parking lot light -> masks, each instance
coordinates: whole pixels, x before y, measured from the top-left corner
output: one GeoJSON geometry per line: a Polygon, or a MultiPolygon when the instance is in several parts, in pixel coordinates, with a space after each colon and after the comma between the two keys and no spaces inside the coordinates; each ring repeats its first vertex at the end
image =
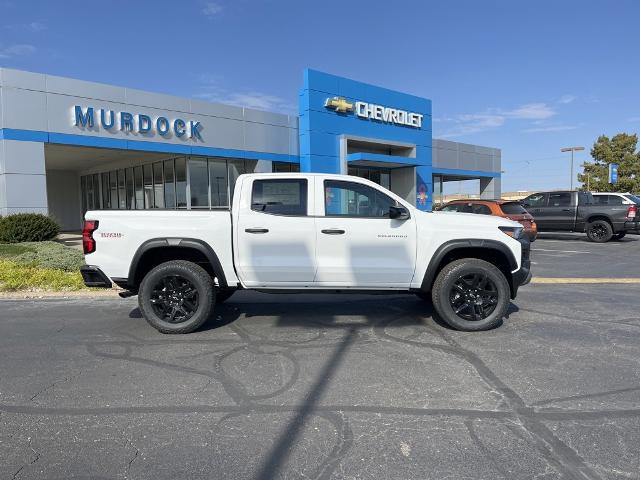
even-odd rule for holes
{"type": "Polygon", "coordinates": [[[583,150],[586,148],[579,146],[575,146],[573,147],[569,147],[561,148],[560,152],[571,152],[571,175],[570,186],[570,190],[573,190],[573,174],[574,156],[574,152],[583,150]]]}

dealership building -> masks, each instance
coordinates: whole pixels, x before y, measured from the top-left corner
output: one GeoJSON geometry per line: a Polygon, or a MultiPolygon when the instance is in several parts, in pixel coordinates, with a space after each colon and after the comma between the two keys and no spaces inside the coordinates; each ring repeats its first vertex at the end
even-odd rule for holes
{"type": "Polygon", "coordinates": [[[209,209],[229,206],[236,177],[247,172],[313,172],[340,173],[365,177],[388,188],[422,210],[430,210],[440,196],[445,182],[476,179],[482,198],[500,198],[501,153],[499,149],[433,139],[431,100],[312,70],[305,70],[299,97],[299,115],[263,111],[42,74],[0,68],[0,216],[24,211],[48,214],[56,218],[64,230],[79,230],[84,212],[91,209],[209,209]]]}

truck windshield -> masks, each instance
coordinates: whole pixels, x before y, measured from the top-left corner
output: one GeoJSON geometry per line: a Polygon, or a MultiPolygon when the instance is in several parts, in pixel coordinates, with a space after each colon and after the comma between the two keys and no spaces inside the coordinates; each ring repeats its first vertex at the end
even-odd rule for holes
{"type": "Polygon", "coordinates": [[[630,195],[624,195],[625,197],[633,202],[638,205],[640,205],[640,197],[634,195],[628,194],[630,195]]]}

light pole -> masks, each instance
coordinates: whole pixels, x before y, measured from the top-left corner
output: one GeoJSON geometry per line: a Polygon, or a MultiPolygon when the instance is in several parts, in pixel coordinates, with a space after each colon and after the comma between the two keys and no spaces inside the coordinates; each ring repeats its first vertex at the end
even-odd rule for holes
{"type": "Polygon", "coordinates": [[[561,152],[571,152],[571,173],[570,190],[573,190],[573,172],[574,156],[574,152],[579,151],[581,151],[585,149],[584,147],[576,146],[572,147],[561,148],[561,152]]]}

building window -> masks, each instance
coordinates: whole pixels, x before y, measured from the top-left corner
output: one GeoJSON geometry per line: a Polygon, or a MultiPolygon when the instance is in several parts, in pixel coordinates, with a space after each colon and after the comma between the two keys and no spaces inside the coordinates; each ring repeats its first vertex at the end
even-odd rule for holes
{"type": "Polygon", "coordinates": [[[126,209],[126,204],[125,181],[125,173],[124,169],[120,169],[117,171],[118,193],[118,209],[126,209]]]}
{"type": "Polygon", "coordinates": [[[230,177],[235,181],[240,174],[254,171],[257,162],[237,159],[231,160],[200,157],[180,157],[171,159],[99,173],[80,176],[82,212],[94,209],[142,209],[165,208],[169,209],[182,208],[204,209],[229,206],[230,186],[230,177]]]}
{"type": "Polygon", "coordinates": [[[102,209],[109,209],[111,208],[109,188],[109,172],[105,172],[101,174],[102,184],[102,209]]]}
{"type": "Polygon", "coordinates": [[[135,209],[135,197],[134,178],[134,174],[133,169],[134,168],[130,167],[125,170],[126,178],[126,209],[135,209]]]}
{"type": "Polygon", "coordinates": [[[300,165],[297,163],[282,162],[278,162],[274,161],[272,164],[272,171],[275,173],[285,173],[300,172],[300,165]]]}
{"type": "Polygon", "coordinates": [[[118,172],[113,170],[110,174],[110,184],[111,206],[112,209],[119,209],[118,184],[118,172]]]}
{"type": "Polygon", "coordinates": [[[163,162],[157,162],[153,164],[154,192],[154,204],[155,208],[165,208],[164,199],[164,189],[163,166],[163,162]]]}
{"type": "Polygon", "coordinates": [[[189,158],[189,176],[191,208],[199,209],[204,208],[209,208],[210,203],[209,201],[208,180],[207,163],[207,159],[201,158],[189,158]]]}
{"type": "Polygon", "coordinates": [[[176,209],[175,179],[174,170],[174,159],[164,161],[164,186],[165,208],[172,209],[176,209]]]}
{"type": "Polygon", "coordinates": [[[186,171],[186,159],[183,157],[175,159],[175,174],[176,196],[176,200],[177,208],[187,208],[187,201],[186,188],[187,184],[186,171]]]}
{"type": "Polygon", "coordinates": [[[211,207],[221,207],[229,205],[228,198],[227,166],[227,165],[225,160],[220,160],[210,159],[208,163],[209,173],[209,181],[211,196],[211,207]]]}
{"type": "Polygon", "coordinates": [[[135,201],[136,209],[145,209],[144,200],[144,194],[143,171],[143,166],[136,166],[134,169],[135,196],[135,201]]]}
{"type": "Polygon", "coordinates": [[[383,187],[390,190],[390,184],[391,170],[386,168],[370,167],[348,167],[348,175],[356,176],[367,179],[382,186],[383,187]]]}

